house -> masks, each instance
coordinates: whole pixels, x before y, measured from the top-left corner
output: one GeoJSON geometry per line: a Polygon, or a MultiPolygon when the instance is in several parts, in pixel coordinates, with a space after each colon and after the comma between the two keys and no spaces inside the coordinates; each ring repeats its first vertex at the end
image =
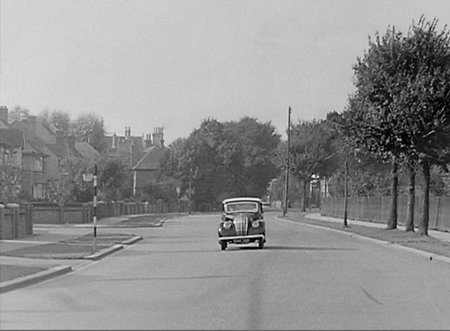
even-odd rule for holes
{"type": "Polygon", "coordinates": [[[152,183],[155,183],[157,179],[157,175],[159,168],[160,162],[165,153],[167,149],[164,145],[163,132],[163,128],[155,128],[152,138],[153,144],[146,149],[146,152],[136,165],[132,167],[133,177],[133,195],[135,195],[142,191],[145,186],[152,183]]]}
{"type": "Polygon", "coordinates": [[[163,128],[156,127],[152,135],[148,134],[145,136],[131,136],[131,127],[125,127],[125,136],[119,136],[115,133],[111,136],[106,136],[108,147],[107,151],[109,155],[115,156],[125,161],[129,166],[133,175],[133,195],[139,194],[146,185],[156,182],[159,163],[164,153],[167,149],[164,145],[164,141],[163,128]]]}
{"type": "MultiPolygon", "coordinates": [[[[15,121],[7,127],[22,132],[24,139],[24,143],[21,149],[22,183],[22,191],[31,198],[36,199],[46,199],[48,186],[50,181],[58,179],[64,170],[61,166],[63,160],[74,159],[80,158],[94,162],[100,159],[100,154],[91,146],[85,142],[76,142],[74,137],[69,136],[65,137],[60,133],[56,133],[44,123],[40,121],[34,116],[30,116],[20,121],[15,121]]],[[[6,119],[1,122],[7,122],[8,111],[6,107],[1,107],[0,118],[6,119]]]]}
{"type": "Polygon", "coordinates": [[[0,129],[4,129],[8,128],[8,108],[4,106],[0,106],[0,129]]]}
{"type": "Polygon", "coordinates": [[[18,195],[20,191],[21,185],[20,178],[21,180],[22,151],[25,144],[24,135],[20,130],[5,128],[0,128],[0,203],[8,203],[10,200],[18,195]]]}

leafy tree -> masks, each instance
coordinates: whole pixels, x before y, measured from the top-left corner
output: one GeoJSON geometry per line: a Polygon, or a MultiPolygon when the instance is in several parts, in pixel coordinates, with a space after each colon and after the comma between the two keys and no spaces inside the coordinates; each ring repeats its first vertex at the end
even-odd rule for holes
{"type": "Polygon", "coordinates": [[[256,119],[245,117],[237,123],[233,122],[222,123],[214,119],[204,120],[199,128],[193,131],[187,139],[179,139],[172,144],[162,161],[163,176],[172,176],[177,180],[183,191],[188,193],[189,182],[193,192],[192,196],[197,205],[206,204],[215,207],[219,205],[222,199],[232,196],[245,195],[261,197],[265,194],[270,180],[277,176],[277,168],[273,164],[273,153],[279,141],[279,137],[270,123],[260,124],[256,119]]]}
{"type": "Polygon", "coordinates": [[[237,140],[231,141],[228,151],[240,152],[234,154],[234,160],[230,158],[229,161],[233,165],[232,169],[235,180],[235,185],[239,185],[239,194],[244,195],[253,195],[258,197],[262,197],[267,189],[271,180],[276,177],[279,171],[277,166],[274,161],[277,148],[280,142],[280,136],[270,122],[264,123],[259,123],[256,118],[244,117],[238,122],[231,122],[225,123],[227,136],[237,137],[237,140]]]}
{"type": "MultiPolygon", "coordinates": [[[[13,154],[13,150],[4,149],[2,153],[0,153],[0,203],[17,203],[19,198],[21,187],[22,171],[21,167],[17,165],[17,161],[13,154]]],[[[1,145],[0,149],[2,149],[1,145]]]]}
{"type": "Polygon", "coordinates": [[[8,112],[8,122],[9,124],[15,121],[20,121],[23,119],[27,118],[30,114],[30,110],[25,108],[23,108],[20,106],[15,106],[13,109],[8,112]]]}
{"type": "Polygon", "coordinates": [[[121,192],[127,183],[127,179],[129,176],[129,172],[126,165],[118,158],[105,158],[101,163],[98,170],[98,181],[99,189],[104,198],[108,200],[120,200],[122,196],[121,192]]]}
{"type": "Polygon", "coordinates": [[[61,110],[53,110],[51,113],[47,110],[43,110],[38,116],[41,120],[49,126],[52,130],[57,131],[62,131],[65,135],[69,135],[71,131],[71,127],[72,127],[70,114],[61,110]]]}
{"type": "Polygon", "coordinates": [[[89,202],[93,200],[93,182],[84,182],[83,178],[83,174],[88,173],[94,173],[94,165],[92,162],[79,158],[72,158],[59,161],[58,178],[55,179],[48,182],[48,200],[59,204],[63,204],[67,202],[89,202]]]}
{"type": "Polygon", "coordinates": [[[77,141],[85,141],[92,145],[99,153],[103,153],[106,149],[105,130],[102,118],[99,118],[96,114],[92,113],[86,114],[80,114],[72,123],[72,129],[77,141]]]}
{"type": "Polygon", "coordinates": [[[394,28],[388,30],[382,38],[377,35],[375,42],[370,42],[370,49],[355,66],[356,83],[357,91],[350,101],[349,110],[346,115],[349,125],[349,132],[353,131],[353,138],[380,156],[391,156],[396,163],[403,160],[409,167],[412,174],[414,163],[419,165],[424,178],[424,211],[419,226],[419,234],[427,234],[429,214],[429,199],[430,165],[437,164],[444,166],[449,162],[448,147],[450,143],[450,43],[449,32],[445,31],[438,33],[436,29],[437,19],[427,23],[422,16],[417,25],[413,25],[406,37],[396,32],[394,28]]]}
{"type": "Polygon", "coordinates": [[[336,136],[335,132],[331,127],[328,122],[314,120],[310,122],[306,121],[300,121],[296,124],[292,126],[291,135],[290,157],[291,161],[290,171],[302,185],[303,195],[302,211],[306,211],[306,203],[307,187],[314,176],[325,177],[329,177],[335,169],[337,155],[333,146],[333,142],[336,136]]]}

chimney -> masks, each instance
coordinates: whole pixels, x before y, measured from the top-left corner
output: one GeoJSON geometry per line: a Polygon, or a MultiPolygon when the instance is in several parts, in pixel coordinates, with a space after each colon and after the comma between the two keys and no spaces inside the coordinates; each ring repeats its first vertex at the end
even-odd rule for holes
{"type": "Polygon", "coordinates": [[[131,127],[125,127],[125,138],[127,138],[131,136],[131,127]]]}
{"type": "Polygon", "coordinates": [[[0,121],[4,122],[7,126],[8,124],[8,108],[5,106],[0,106],[0,121]]]}
{"type": "Polygon", "coordinates": [[[164,147],[163,130],[162,126],[158,128],[154,128],[153,139],[153,145],[157,147],[164,147]]]}
{"type": "Polygon", "coordinates": [[[56,133],[56,144],[63,144],[64,142],[64,131],[62,130],[57,130],[56,133]]]}
{"type": "Polygon", "coordinates": [[[36,116],[28,116],[28,118],[23,121],[26,123],[26,132],[27,132],[30,139],[33,140],[36,136],[36,120],[37,122],[36,116]]]}
{"type": "Polygon", "coordinates": [[[112,146],[110,146],[114,149],[117,148],[117,136],[115,132],[114,133],[112,137],[112,146]]]}
{"type": "Polygon", "coordinates": [[[139,160],[139,146],[136,144],[134,140],[131,140],[131,151],[130,166],[132,167],[137,164],[137,163],[139,160]]]}
{"type": "Polygon", "coordinates": [[[150,134],[146,134],[145,144],[145,148],[148,148],[152,146],[151,136],[150,134]]]}

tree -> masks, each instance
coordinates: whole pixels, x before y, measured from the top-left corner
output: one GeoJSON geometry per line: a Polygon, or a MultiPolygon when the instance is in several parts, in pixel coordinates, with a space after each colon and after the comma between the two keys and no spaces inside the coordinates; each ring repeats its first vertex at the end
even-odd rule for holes
{"type": "Polygon", "coordinates": [[[102,118],[99,118],[96,114],[92,113],[86,114],[80,114],[72,123],[73,133],[78,141],[86,141],[100,153],[103,153],[106,149],[105,130],[102,118]]]}
{"type": "Polygon", "coordinates": [[[273,163],[273,155],[280,138],[270,123],[261,124],[254,118],[244,117],[238,122],[230,122],[222,123],[214,119],[207,119],[202,122],[199,128],[193,131],[187,139],[179,139],[172,144],[162,161],[163,176],[173,176],[180,184],[183,191],[188,193],[189,185],[195,194],[191,194],[197,205],[206,204],[212,207],[218,207],[223,199],[231,196],[244,195],[259,197],[264,196],[271,180],[277,176],[279,170],[273,163]]]}
{"type": "Polygon", "coordinates": [[[69,135],[71,131],[72,127],[70,114],[61,110],[54,110],[50,112],[47,110],[43,110],[38,116],[42,122],[46,123],[50,128],[56,132],[61,131],[65,135],[69,135]]]}
{"type": "Polygon", "coordinates": [[[435,164],[444,165],[449,162],[448,147],[450,143],[450,44],[449,32],[444,31],[439,34],[436,30],[437,19],[427,23],[422,16],[417,25],[412,26],[407,36],[398,33],[391,27],[382,38],[377,34],[375,42],[369,41],[370,48],[354,67],[357,91],[350,100],[345,116],[347,124],[347,131],[356,141],[381,157],[392,157],[394,164],[401,162],[408,165],[411,172],[415,163],[420,166],[424,179],[424,210],[419,227],[419,234],[427,234],[429,211],[429,183],[430,165],[435,164]]]}
{"type": "Polygon", "coordinates": [[[17,161],[14,155],[13,149],[2,148],[4,146],[0,146],[0,203],[13,203],[18,202],[21,186],[22,172],[22,168],[17,165],[17,161]]]}
{"type": "Polygon", "coordinates": [[[48,192],[47,190],[48,200],[62,205],[68,202],[89,202],[93,200],[93,191],[92,182],[85,182],[83,179],[83,174],[88,173],[94,173],[94,164],[90,161],[80,158],[62,159],[59,164],[58,177],[48,182],[48,192]]]}
{"type": "Polygon", "coordinates": [[[30,110],[25,108],[23,108],[20,106],[15,106],[8,114],[8,120],[9,124],[15,121],[20,121],[23,119],[27,119],[30,114],[30,110]]]}
{"type": "Polygon", "coordinates": [[[328,177],[335,169],[336,159],[338,155],[333,147],[333,141],[335,137],[335,131],[332,129],[327,121],[320,121],[314,120],[310,122],[306,121],[300,121],[296,124],[292,126],[291,135],[291,141],[290,154],[291,162],[290,171],[299,181],[302,185],[303,189],[302,207],[302,211],[306,211],[306,202],[307,188],[313,176],[328,177]]]}
{"type": "Polygon", "coordinates": [[[99,189],[101,194],[105,199],[110,200],[120,200],[122,196],[121,192],[126,185],[128,176],[129,175],[126,166],[120,159],[116,158],[107,158],[102,161],[98,170],[99,172],[98,179],[99,189]]]}
{"type": "Polygon", "coordinates": [[[231,122],[225,123],[227,136],[237,137],[237,145],[233,145],[232,151],[239,150],[238,158],[234,160],[234,165],[233,167],[236,185],[240,185],[239,195],[262,197],[265,193],[271,180],[277,176],[279,169],[274,161],[274,157],[280,142],[280,136],[270,122],[260,123],[255,118],[243,117],[237,122],[231,122]]]}

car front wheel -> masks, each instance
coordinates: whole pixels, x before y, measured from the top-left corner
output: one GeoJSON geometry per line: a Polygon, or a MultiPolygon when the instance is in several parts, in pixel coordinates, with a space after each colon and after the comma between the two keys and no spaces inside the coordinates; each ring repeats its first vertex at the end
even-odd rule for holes
{"type": "Polygon", "coordinates": [[[258,245],[259,249],[263,249],[264,248],[264,244],[265,240],[264,239],[260,239],[258,245]]]}
{"type": "Polygon", "coordinates": [[[225,241],[221,241],[221,250],[225,250],[227,247],[227,242],[225,241]]]}

